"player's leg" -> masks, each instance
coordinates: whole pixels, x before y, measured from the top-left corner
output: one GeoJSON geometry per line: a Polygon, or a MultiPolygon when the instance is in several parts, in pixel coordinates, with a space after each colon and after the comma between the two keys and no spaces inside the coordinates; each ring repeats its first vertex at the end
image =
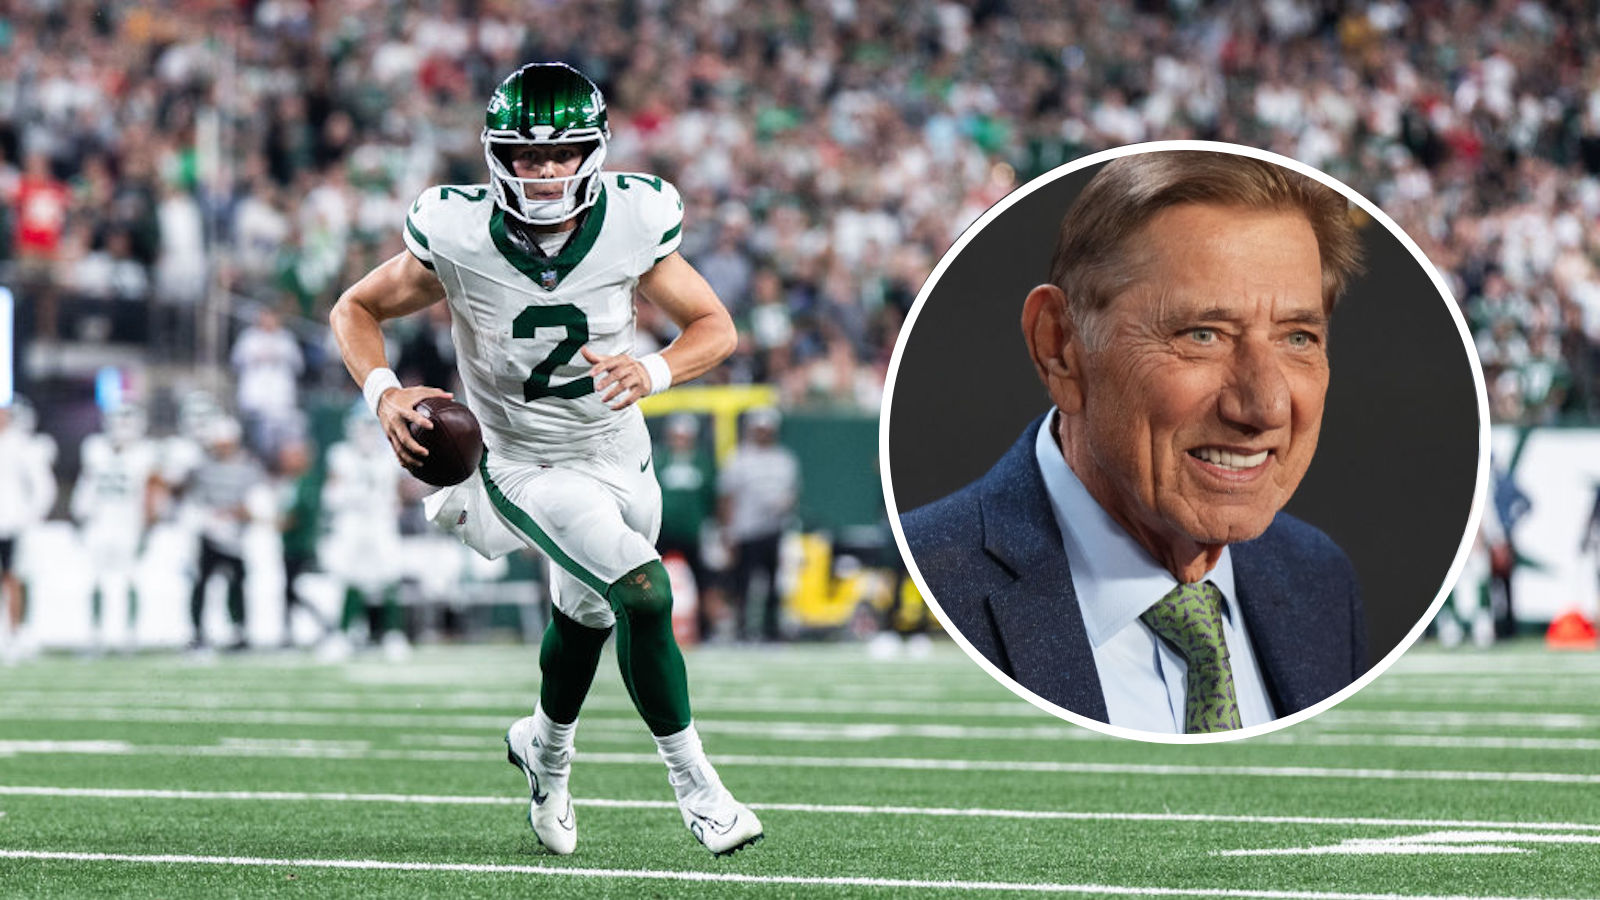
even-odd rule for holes
{"type": "Polygon", "coordinates": [[[492,462],[485,487],[503,521],[560,566],[565,577],[556,579],[556,607],[582,624],[596,627],[612,619],[617,623],[619,666],[637,709],[655,735],[691,831],[715,852],[729,852],[760,837],[760,826],[754,815],[731,799],[705,759],[691,721],[684,664],[671,630],[671,590],[651,540],[659,527],[660,495],[652,475],[638,464],[649,457],[648,436],[640,422],[637,440],[620,440],[606,458],[565,467],[497,471],[492,462]]]}
{"type": "MultiPolygon", "coordinates": [[[[619,660],[629,659],[637,692],[634,701],[651,727],[687,828],[712,853],[724,856],[761,839],[764,832],[758,817],[729,793],[706,755],[691,716],[686,669],[672,630],[672,588],[659,558],[654,556],[611,585],[608,600],[627,611],[628,655],[623,656],[623,613],[619,612],[619,660]]],[[[653,472],[633,466],[634,459],[649,456],[649,439],[643,425],[617,442],[611,468],[601,473],[619,501],[626,525],[653,544],[660,531],[661,493],[653,472]]]]}
{"type": "Polygon", "coordinates": [[[404,625],[404,612],[399,602],[400,586],[399,582],[389,582],[379,592],[381,606],[377,607],[380,613],[379,632],[381,646],[386,659],[391,662],[402,662],[410,658],[411,649],[404,625]]]}
{"type": "Polygon", "coordinates": [[[13,634],[20,630],[21,622],[20,581],[14,570],[15,553],[17,541],[14,536],[0,537],[0,628],[7,629],[6,633],[13,634]]]}
{"type": "Polygon", "coordinates": [[[744,642],[750,640],[753,634],[751,618],[752,614],[749,601],[754,572],[754,556],[749,541],[739,541],[733,547],[734,562],[731,580],[732,591],[730,599],[734,609],[733,614],[737,641],[744,642]]]}
{"type": "Polygon", "coordinates": [[[756,549],[757,563],[762,573],[761,577],[764,585],[762,635],[764,641],[775,642],[780,639],[780,621],[781,599],[779,592],[778,577],[779,555],[781,539],[781,534],[763,538],[754,542],[756,549]]]}
{"type": "Polygon", "coordinates": [[[221,556],[221,564],[227,584],[227,609],[235,634],[233,642],[229,645],[229,649],[240,650],[247,648],[244,588],[245,570],[241,551],[240,555],[228,554],[221,556]]]}
{"type": "Polygon", "coordinates": [[[196,649],[203,648],[207,644],[203,628],[203,616],[207,584],[213,572],[219,564],[219,556],[209,540],[201,537],[197,566],[197,572],[191,593],[189,610],[192,629],[191,648],[196,649]]]}
{"type": "Polygon", "coordinates": [[[14,536],[0,537],[0,665],[11,665],[23,657],[23,645],[21,606],[21,581],[13,566],[17,541],[14,536]]]}
{"type": "Polygon", "coordinates": [[[672,629],[672,596],[667,573],[659,560],[653,560],[631,570],[609,587],[606,597],[617,617],[617,657],[623,680],[636,708],[653,734],[659,737],[684,731],[691,723],[686,667],[672,629]]]}
{"type": "MultiPolygon", "coordinates": [[[[561,612],[559,603],[552,608],[552,618],[545,631],[540,650],[541,685],[539,699],[532,715],[514,722],[506,734],[509,760],[527,776],[531,796],[529,821],[539,839],[551,851],[563,855],[575,849],[576,831],[569,786],[578,715],[595,677],[610,627],[590,627],[561,612]]],[[[570,578],[558,569],[552,569],[552,591],[558,595],[564,589],[554,581],[570,578]]],[[[582,586],[575,584],[564,588],[569,594],[582,586]]]]}
{"type": "MultiPolygon", "coordinates": [[[[587,551],[595,549],[579,536],[591,533],[595,515],[605,516],[606,496],[600,486],[586,478],[548,467],[496,467],[496,473],[483,481],[489,505],[512,532],[551,560],[552,621],[545,632],[540,651],[541,680],[540,697],[533,714],[513,723],[506,733],[509,761],[526,775],[530,791],[529,823],[543,845],[556,854],[572,853],[576,844],[576,824],[568,788],[578,715],[596,674],[603,646],[617,618],[596,588],[604,589],[607,583],[594,570],[598,565],[587,551]]],[[[610,514],[620,527],[620,517],[612,506],[610,514]]]]}

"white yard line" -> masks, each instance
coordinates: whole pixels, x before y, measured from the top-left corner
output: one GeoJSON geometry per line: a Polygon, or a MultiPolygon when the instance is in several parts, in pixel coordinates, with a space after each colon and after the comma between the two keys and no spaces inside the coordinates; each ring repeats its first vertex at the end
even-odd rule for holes
{"type": "Polygon", "coordinates": [[[530,875],[571,878],[763,885],[859,887],[922,890],[1004,891],[1132,896],[1242,897],[1264,900],[1546,900],[1550,898],[1473,897],[1411,894],[1299,891],[1053,883],[899,879],[860,877],[829,877],[762,875],[697,871],[605,869],[532,865],[403,862],[367,859],[269,858],[158,854],[120,854],[85,852],[0,849],[0,858],[62,861],[286,868],[318,868],[342,870],[472,873],[530,875]]]}
{"type": "MultiPolygon", "coordinates": [[[[7,718],[52,721],[95,721],[99,722],[379,727],[440,729],[495,733],[504,730],[515,717],[510,715],[437,715],[390,712],[353,712],[232,709],[175,709],[128,706],[88,707],[0,704],[0,720],[7,718]]],[[[719,719],[702,704],[696,727],[702,732],[787,741],[866,741],[905,738],[1014,741],[1106,741],[1103,735],[1072,725],[1043,723],[1031,726],[986,726],[881,722],[865,722],[841,724],[798,721],[747,721],[719,719]]],[[[598,714],[586,709],[583,733],[621,732],[641,737],[646,731],[631,707],[625,714],[598,714]]]]}
{"type": "MultiPolygon", "coordinates": [[[[1334,710],[1312,721],[1338,725],[1356,724],[1406,727],[1429,727],[1434,726],[1468,728],[1511,727],[1550,730],[1600,730],[1600,715],[1581,713],[1555,713],[1483,710],[1471,712],[1360,708],[1334,710]]],[[[1592,708],[1592,701],[1584,706],[1592,708]]]]}
{"type": "MultiPolygon", "coordinates": [[[[1523,771],[1422,770],[1293,766],[1246,766],[1089,763],[890,757],[830,757],[718,754],[714,757],[719,766],[784,767],[1056,774],[1291,778],[1446,781],[1502,783],[1600,784],[1600,774],[1523,771]]],[[[397,750],[302,742],[262,745],[243,743],[208,745],[146,745],[104,740],[100,741],[0,741],[0,757],[23,753],[47,755],[184,756],[482,762],[496,757],[492,747],[479,752],[443,750],[397,750]]],[[[586,764],[660,765],[657,753],[587,752],[579,757],[586,764]]]]}
{"type": "MultiPolygon", "coordinates": [[[[986,718],[1048,720],[1037,708],[1015,698],[994,702],[923,700],[832,700],[815,696],[787,698],[709,698],[696,695],[696,709],[706,713],[818,713],[833,717],[879,715],[929,716],[931,710],[945,718],[986,718]]],[[[100,709],[126,709],[129,705],[167,707],[174,710],[209,709],[229,710],[252,706],[253,696],[245,692],[214,691],[208,696],[199,693],[162,698],[132,693],[111,696],[49,691],[26,701],[8,691],[0,700],[0,718],[79,708],[100,709]]],[[[530,711],[538,693],[532,689],[507,702],[470,703],[451,696],[374,695],[344,703],[322,703],[314,692],[302,703],[289,697],[260,705],[299,711],[308,706],[336,709],[448,709],[466,706],[530,711]]],[[[631,702],[625,695],[592,697],[585,701],[585,711],[633,712],[631,702]]]]}
{"type": "Polygon", "coordinates": [[[1587,751],[1600,750],[1600,739],[1588,738],[1551,738],[1529,737],[1423,735],[1348,733],[1321,733],[1302,736],[1291,734],[1271,742],[1291,745],[1328,747],[1336,746],[1432,748],[1443,749],[1507,749],[1563,751],[1587,751]]]}
{"type": "MultiPolygon", "coordinates": [[[[1422,714],[1411,720],[1397,714],[1328,714],[1312,726],[1264,737],[1260,743],[1315,747],[1372,746],[1467,749],[1500,749],[1586,751],[1600,749],[1600,738],[1483,735],[1383,734],[1339,730],[1340,725],[1368,727],[1386,724],[1419,729],[1514,725],[1553,730],[1588,728],[1588,716],[1511,714],[1495,715],[1422,714]]],[[[512,721],[508,715],[477,715],[299,710],[149,708],[134,706],[87,707],[8,704],[0,700],[0,717],[41,721],[85,721],[130,723],[319,726],[442,730],[499,733],[512,721]]],[[[799,721],[769,721],[717,718],[717,710],[703,707],[697,724],[701,732],[787,742],[859,742],[906,739],[974,741],[1105,741],[1114,740],[1089,730],[1066,724],[999,726],[882,722],[830,723],[799,721]]],[[[584,720],[584,733],[596,738],[643,735],[641,724],[631,709],[615,714],[591,712],[584,720]]]]}
{"type": "MultiPolygon", "coordinates": [[[[860,805],[841,805],[749,802],[753,809],[831,815],[878,815],[1064,821],[1103,821],[1397,827],[1575,832],[1595,832],[1594,841],[1600,842],[1600,823],[1501,821],[1354,817],[1282,816],[1234,814],[1114,812],[860,805]]],[[[48,797],[127,800],[143,800],[383,803],[407,805],[522,806],[527,798],[502,796],[276,791],[217,791],[148,789],[84,788],[44,786],[0,785],[0,796],[48,797]]],[[[675,809],[676,803],[668,800],[634,800],[610,798],[580,798],[573,801],[580,807],[631,809],[675,809]]]]}

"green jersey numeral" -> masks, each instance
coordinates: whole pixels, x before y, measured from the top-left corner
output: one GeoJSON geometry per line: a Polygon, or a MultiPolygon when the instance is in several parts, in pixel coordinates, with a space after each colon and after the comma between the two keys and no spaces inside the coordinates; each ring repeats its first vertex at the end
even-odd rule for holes
{"type": "Polygon", "coordinates": [[[479,188],[470,193],[459,188],[451,186],[442,186],[440,190],[439,200],[447,200],[451,194],[459,196],[469,202],[480,202],[487,197],[487,188],[479,188]]]}
{"type": "Polygon", "coordinates": [[[648,176],[632,173],[625,173],[617,175],[617,185],[620,190],[630,190],[629,180],[638,181],[651,187],[658,192],[662,191],[663,183],[660,177],[648,176]]]}
{"type": "Polygon", "coordinates": [[[581,309],[571,303],[545,306],[527,306],[512,322],[512,335],[514,339],[535,339],[537,329],[559,327],[566,328],[566,336],[553,349],[547,357],[533,368],[523,385],[523,396],[525,403],[546,397],[572,399],[594,392],[593,379],[586,376],[555,387],[550,386],[551,376],[557,368],[570,362],[590,337],[587,318],[581,309]]]}

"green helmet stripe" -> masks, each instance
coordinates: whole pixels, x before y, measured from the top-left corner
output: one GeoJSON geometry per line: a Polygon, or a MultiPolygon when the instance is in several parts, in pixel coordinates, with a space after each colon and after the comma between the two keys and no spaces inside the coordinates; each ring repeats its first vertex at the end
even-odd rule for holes
{"type": "Polygon", "coordinates": [[[551,137],[557,139],[570,130],[594,129],[603,133],[607,131],[607,117],[604,104],[595,85],[574,69],[560,63],[537,63],[525,66],[504,80],[493,94],[486,115],[486,128],[490,131],[507,131],[531,138],[533,128],[546,127],[552,129],[551,137]]]}

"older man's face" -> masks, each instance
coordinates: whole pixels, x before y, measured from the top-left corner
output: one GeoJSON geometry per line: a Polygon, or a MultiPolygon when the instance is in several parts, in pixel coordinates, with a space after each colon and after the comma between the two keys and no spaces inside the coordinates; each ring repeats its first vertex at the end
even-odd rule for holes
{"type": "Polygon", "coordinates": [[[1068,419],[1067,432],[1091,462],[1079,475],[1109,513],[1145,543],[1230,543],[1259,537],[1294,492],[1311,462],[1317,443],[1329,375],[1326,347],[1328,319],[1322,300],[1319,248],[1309,221],[1298,213],[1191,204],[1163,210],[1135,238],[1134,253],[1146,253],[1142,277],[1099,314],[1100,346],[1084,347],[1079,336],[1081,409],[1068,419]]]}

